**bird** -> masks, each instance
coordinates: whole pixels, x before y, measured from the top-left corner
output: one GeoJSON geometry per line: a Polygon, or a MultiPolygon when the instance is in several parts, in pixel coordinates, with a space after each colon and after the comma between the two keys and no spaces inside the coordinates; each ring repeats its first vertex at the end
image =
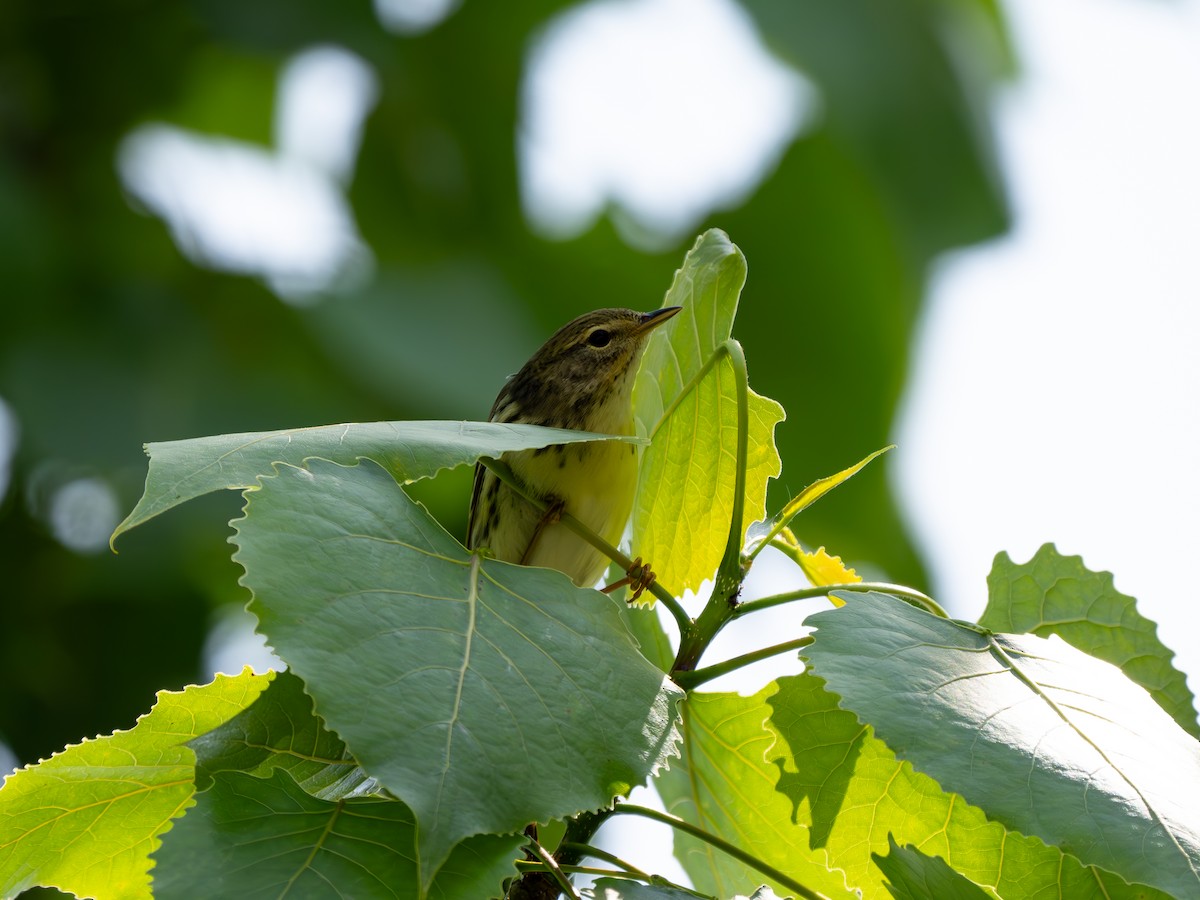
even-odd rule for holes
{"type": "MultiPolygon", "coordinates": [[[[627,442],[597,441],[506,452],[500,456],[527,493],[541,500],[537,506],[479,462],[476,467],[468,523],[468,549],[486,549],[492,557],[507,562],[558,569],[581,587],[594,587],[609,563],[606,556],[561,522],[563,513],[571,515],[614,547],[620,540],[633,507],[638,475],[637,447],[627,442]]],[[[634,434],[632,386],[648,336],[682,309],[671,305],[647,313],[623,308],[600,309],[580,316],[558,329],[501,388],[489,415],[490,422],[529,424],[618,435],[634,434]]],[[[646,567],[625,580],[645,587],[653,576],[646,567]]]]}

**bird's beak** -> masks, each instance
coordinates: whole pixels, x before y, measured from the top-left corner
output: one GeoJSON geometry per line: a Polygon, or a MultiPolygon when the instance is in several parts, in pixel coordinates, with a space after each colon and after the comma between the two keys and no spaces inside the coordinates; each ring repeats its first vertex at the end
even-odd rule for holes
{"type": "Polygon", "coordinates": [[[643,314],[640,322],[635,330],[635,334],[640,335],[649,331],[668,320],[681,311],[682,307],[676,306],[666,307],[643,314]]]}

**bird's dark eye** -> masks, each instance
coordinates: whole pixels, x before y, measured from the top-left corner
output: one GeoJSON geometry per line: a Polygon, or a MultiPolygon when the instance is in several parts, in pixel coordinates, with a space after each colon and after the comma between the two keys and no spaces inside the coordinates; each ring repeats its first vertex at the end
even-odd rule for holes
{"type": "Polygon", "coordinates": [[[600,348],[607,346],[611,340],[611,334],[608,330],[601,328],[597,328],[590,332],[586,340],[590,346],[600,348]]]}

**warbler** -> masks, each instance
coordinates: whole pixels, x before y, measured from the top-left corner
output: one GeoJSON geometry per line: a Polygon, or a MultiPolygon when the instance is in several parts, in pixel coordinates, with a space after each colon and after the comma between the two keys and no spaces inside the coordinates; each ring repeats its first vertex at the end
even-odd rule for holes
{"type": "MultiPolygon", "coordinates": [[[[638,474],[636,447],[630,443],[597,441],[510,452],[500,456],[528,492],[544,501],[545,509],[537,507],[480,463],[476,468],[468,525],[468,548],[487,548],[494,557],[504,561],[559,569],[580,586],[594,586],[609,563],[605,556],[559,521],[565,511],[611,544],[618,544],[632,509],[638,474]]],[[[488,421],[539,425],[609,434],[634,434],[632,386],[648,334],[679,312],[680,307],[667,307],[645,313],[619,308],[597,310],[578,317],[555,332],[502,388],[491,410],[488,421]]]]}

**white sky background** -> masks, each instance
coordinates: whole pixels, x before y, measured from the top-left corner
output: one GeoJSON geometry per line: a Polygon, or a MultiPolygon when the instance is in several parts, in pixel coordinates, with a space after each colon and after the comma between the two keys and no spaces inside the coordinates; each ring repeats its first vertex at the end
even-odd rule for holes
{"type": "Polygon", "coordinates": [[[934,574],[937,596],[958,615],[974,618],[987,598],[984,580],[998,549],[1023,562],[1046,540],[1083,559],[1089,569],[1113,571],[1117,589],[1137,597],[1140,612],[1159,623],[1159,636],[1178,653],[1177,663],[1200,688],[1200,652],[1191,636],[1200,624],[1200,598],[1184,576],[1198,556],[1200,492],[1200,305],[1200,3],[1135,0],[1012,0],[1007,5],[1024,76],[999,105],[1000,157],[1011,186],[1016,225],[1009,237],[945,260],[933,283],[904,411],[897,429],[894,483],[934,574]]]}

